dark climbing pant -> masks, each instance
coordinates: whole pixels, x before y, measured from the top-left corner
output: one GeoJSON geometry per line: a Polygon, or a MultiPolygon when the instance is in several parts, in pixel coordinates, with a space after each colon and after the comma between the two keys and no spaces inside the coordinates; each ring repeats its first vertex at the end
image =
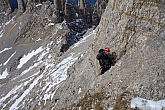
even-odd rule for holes
{"type": "Polygon", "coordinates": [[[101,71],[100,75],[104,74],[105,72],[111,68],[111,65],[102,65],[101,67],[102,71],[101,71]]]}

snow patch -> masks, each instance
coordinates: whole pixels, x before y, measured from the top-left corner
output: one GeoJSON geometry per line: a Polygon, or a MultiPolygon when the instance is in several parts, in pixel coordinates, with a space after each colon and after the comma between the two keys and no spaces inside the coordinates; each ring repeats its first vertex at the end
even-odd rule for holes
{"type": "Polygon", "coordinates": [[[0,79],[2,79],[6,78],[8,74],[7,69],[7,67],[4,72],[3,72],[1,76],[0,74],[0,79]]]}
{"type": "Polygon", "coordinates": [[[0,53],[4,53],[2,52],[12,49],[12,47],[10,48],[5,48],[4,50],[0,51],[0,53]]]}
{"type": "Polygon", "coordinates": [[[81,88],[79,88],[78,93],[79,95],[82,91],[81,88]]]}
{"type": "MultiPolygon", "coordinates": [[[[38,58],[38,62],[31,66],[27,69],[22,72],[21,75],[18,76],[18,77],[11,79],[14,80],[29,72],[34,68],[37,68],[39,64],[40,64],[44,63],[42,62],[42,58],[49,52],[43,52],[38,58]]],[[[30,78],[36,75],[36,74],[33,75],[27,78],[26,79],[30,78]]]]}
{"type": "Polygon", "coordinates": [[[20,59],[20,63],[17,68],[19,69],[29,60],[34,56],[39,53],[43,50],[41,46],[40,48],[38,48],[35,52],[34,50],[30,53],[28,55],[24,55],[23,58],[20,59]]]}
{"type": "Polygon", "coordinates": [[[36,7],[41,6],[43,5],[41,4],[37,4],[36,7]]]}
{"type": "Polygon", "coordinates": [[[11,22],[14,21],[15,15],[12,19],[5,23],[5,25],[7,25],[11,22]]]}
{"type": "Polygon", "coordinates": [[[113,107],[112,107],[107,110],[113,110],[113,107]]]}
{"type": "Polygon", "coordinates": [[[131,100],[131,108],[133,108],[137,107],[141,110],[162,110],[162,108],[165,108],[165,99],[163,100],[156,101],[148,100],[138,97],[134,98],[131,100]]]}
{"type": "MultiPolygon", "coordinates": [[[[74,64],[74,62],[79,58],[77,57],[72,56],[75,54],[71,53],[71,55],[68,55],[70,56],[62,60],[59,64],[54,67],[55,69],[53,71],[49,72],[51,75],[51,77],[53,81],[54,82],[48,83],[47,84],[43,89],[44,90],[46,89],[45,93],[48,93],[51,89],[52,88],[56,87],[56,89],[57,89],[61,82],[65,80],[66,80],[67,76],[67,71],[70,66],[74,64]]],[[[56,90],[52,93],[54,94],[51,94],[51,99],[52,99],[54,95],[56,90]]],[[[50,65],[46,65],[48,66],[46,68],[50,67],[50,65]]],[[[44,99],[46,104],[46,97],[44,99]]]]}
{"type": "Polygon", "coordinates": [[[0,14],[5,14],[5,12],[1,12],[0,14]]]}
{"type": "Polygon", "coordinates": [[[52,94],[45,94],[43,100],[45,100],[44,106],[46,104],[46,100],[49,99],[50,99],[51,95],[52,94]]]}
{"type": "MultiPolygon", "coordinates": [[[[30,79],[29,81],[25,81],[27,82],[20,84],[22,85],[16,86],[6,95],[6,96],[1,98],[0,100],[0,104],[1,106],[3,102],[11,96],[11,95],[15,94],[17,95],[13,97],[19,96],[17,94],[17,93],[19,89],[24,89],[22,87],[23,85],[27,85],[28,82],[31,81],[30,79]]],[[[8,99],[8,102],[9,104],[12,99],[14,100],[14,98],[13,98],[9,101],[8,99]]],[[[5,106],[2,107],[5,108],[5,106]]],[[[1,96],[2,96],[2,95],[1,94],[1,96]]],[[[7,105],[7,104],[6,103],[6,105],[7,105]]]]}
{"type": "Polygon", "coordinates": [[[0,104],[1,106],[3,101],[4,101],[9,97],[11,96],[9,95],[15,94],[17,90],[22,86],[20,85],[21,86],[17,86],[10,91],[6,96],[1,98],[0,100],[0,104]]]}
{"type": "Polygon", "coordinates": [[[79,15],[78,14],[77,12],[76,15],[77,19],[79,15]]]}
{"type": "Polygon", "coordinates": [[[0,37],[4,36],[3,35],[3,30],[1,30],[0,33],[0,37]]]}
{"type": "Polygon", "coordinates": [[[20,76],[24,75],[25,74],[31,70],[32,69],[36,67],[41,63],[39,62],[40,63],[35,63],[34,65],[30,67],[26,70],[23,71],[20,76]]]}
{"type": "MultiPolygon", "coordinates": [[[[41,75],[35,79],[32,84],[30,84],[29,88],[25,90],[23,94],[14,102],[14,105],[13,103],[9,110],[12,110],[17,109],[18,104],[22,101],[24,97],[28,95],[29,93],[38,82],[39,80],[40,79],[44,76],[42,75],[41,75]]],[[[39,74],[39,73],[40,72],[36,73],[39,74]]]]}
{"type": "Polygon", "coordinates": [[[55,35],[58,31],[59,30],[63,28],[62,25],[63,24],[56,24],[56,26],[53,31],[52,34],[53,35],[55,35]]]}
{"type": "Polygon", "coordinates": [[[41,38],[40,38],[36,40],[36,42],[42,40],[41,38]]]}
{"type": "Polygon", "coordinates": [[[86,36],[81,40],[73,45],[72,49],[76,47],[80,44],[86,41],[86,39],[90,36],[97,33],[95,31],[94,29],[91,33],[88,33],[90,34],[86,36]]]}
{"type": "Polygon", "coordinates": [[[12,57],[17,53],[15,51],[4,64],[5,65],[9,62],[12,57]]]}
{"type": "Polygon", "coordinates": [[[53,23],[49,23],[48,26],[52,26],[56,24],[53,23]]]}
{"type": "Polygon", "coordinates": [[[62,36],[61,36],[57,38],[56,44],[59,44],[62,40],[62,36]]]}
{"type": "Polygon", "coordinates": [[[73,53],[72,52],[71,56],[68,57],[63,60],[61,60],[63,61],[59,63],[56,67],[57,69],[52,75],[55,79],[58,78],[58,79],[56,83],[56,84],[60,84],[59,83],[67,78],[67,71],[70,66],[79,58],[77,57],[73,57],[73,53]]]}

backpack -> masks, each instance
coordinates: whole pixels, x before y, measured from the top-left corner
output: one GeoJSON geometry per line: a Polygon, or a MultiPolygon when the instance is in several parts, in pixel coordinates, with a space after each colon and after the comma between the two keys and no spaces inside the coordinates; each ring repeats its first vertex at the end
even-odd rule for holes
{"type": "Polygon", "coordinates": [[[104,51],[104,49],[100,49],[99,52],[100,53],[104,51]]]}
{"type": "MultiPolygon", "coordinates": [[[[112,66],[114,66],[116,62],[115,59],[116,61],[117,56],[115,52],[111,52],[113,53],[109,55],[109,58],[114,61],[111,65],[112,66]]],[[[100,53],[101,53],[105,50],[103,49],[101,49],[97,52],[100,53]]]]}

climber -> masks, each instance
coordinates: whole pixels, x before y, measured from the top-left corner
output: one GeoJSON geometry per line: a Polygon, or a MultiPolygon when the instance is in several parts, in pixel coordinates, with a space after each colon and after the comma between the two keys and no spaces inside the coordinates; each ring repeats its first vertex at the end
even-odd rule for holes
{"type": "Polygon", "coordinates": [[[114,62],[114,58],[110,57],[112,56],[110,53],[110,49],[107,45],[104,49],[100,49],[98,55],[96,57],[99,61],[99,63],[101,67],[102,71],[101,71],[100,75],[104,74],[105,72],[111,68],[111,66],[114,66],[115,60],[114,62]]]}

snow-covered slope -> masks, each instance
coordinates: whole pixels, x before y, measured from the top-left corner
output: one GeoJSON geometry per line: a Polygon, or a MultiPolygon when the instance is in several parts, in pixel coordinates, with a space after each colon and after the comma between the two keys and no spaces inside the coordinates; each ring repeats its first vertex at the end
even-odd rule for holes
{"type": "Polygon", "coordinates": [[[133,108],[137,107],[141,110],[163,110],[161,109],[165,108],[165,100],[156,101],[143,99],[144,98],[135,97],[137,98],[133,98],[131,101],[131,107],[133,108]]]}
{"type": "Polygon", "coordinates": [[[47,30],[51,30],[49,34],[44,39],[41,34],[41,36],[37,36],[31,37],[31,42],[24,44],[23,42],[27,42],[27,39],[22,39],[22,42],[18,40],[15,41],[15,39],[18,39],[17,32],[15,32],[16,34],[11,33],[14,31],[15,30],[11,30],[11,32],[8,32],[8,26],[11,26],[16,29],[21,29],[22,22],[20,20],[16,21],[12,20],[5,24],[3,31],[1,29],[1,51],[0,49],[1,62],[0,66],[1,70],[0,81],[1,86],[0,93],[1,93],[0,97],[0,109],[10,109],[8,110],[28,108],[32,109],[37,106],[41,108],[49,108],[49,106],[46,106],[53,98],[56,91],[63,81],[67,79],[68,75],[67,74],[68,69],[79,59],[84,57],[84,55],[88,50],[88,46],[91,45],[92,40],[95,34],[95,30],[93,30],[87,35],[79,42],[73,45],[69,51],[60,56],[60,52],[55,50],[61,48],[57,47],[62,44],[63,40],[61,32],[65,32],[66,29],[65,22],[57,24],[52,23],[49,25],[50,23],[45,26],[46,30],[41,32],[43,34],[47,34],[47,30]],[[76,49],[81,45],[82,49],[76,49]],[[11,38],[11,34],[13,38],[11,38]]]}
{"type": "MultiPolygon", "coordinates": [[[[26,55],[25,55],[20,59],[20,63],[17,67],[17,69],[19,69],[24,66],[27,62],[37,55],[39,57],[34,61],[34,65],[31,65],[28,69],[24,70],[21,74],[14,78],[6,84],[1,84],[1,97],[0,101],[1,105],[1,109],[3,109],[7,108],[11,110],[19,108],[19,109],[23,109],[27,102],[29,103],[34,102],[32,101],[37,102],[37,106],[41,104],[46,105],[46,100],[51,100],[56,92],[56,90],[65,79],[66,81],[67,75],[67,71],[69,67],[73,65],[75,61],[79,58],[83,57],[83,53],[87,50],[82,50],[86,48],[85,47],[80,50],[82,51],[74,51],[74,47],[75,48],[82,43],[93,38],[93,33],[94,35],[96,31],[92,31],[89,35],[84,37],[80,42],[76,43],[72,49],[73,52],[68,53],[70,54],[62,55],[64,56],[62,60],[54,60],[50,53],[49,54],[50,47],[49,49],[50,44],[48,44],[46,48],[40,47],[37,49],[30,52],[26,55]],[[45,66],[44,68],[40,68],[38,67],[43,67],[41,66],[45,66]],[[42,59],[44,58],[43,57],[47,56],[47,58],[42,59]],[[92,38],[88,38],[88,37],[92,37],[92,38]],[[35,99],[32,98],[36,97],[35,98],[35,99]]],[[[5,77],[1,77],[1,79],[5,79],[5,77]]],[[[7,70],[3,71],[6,72],[6,71],[7,70]]]]}

